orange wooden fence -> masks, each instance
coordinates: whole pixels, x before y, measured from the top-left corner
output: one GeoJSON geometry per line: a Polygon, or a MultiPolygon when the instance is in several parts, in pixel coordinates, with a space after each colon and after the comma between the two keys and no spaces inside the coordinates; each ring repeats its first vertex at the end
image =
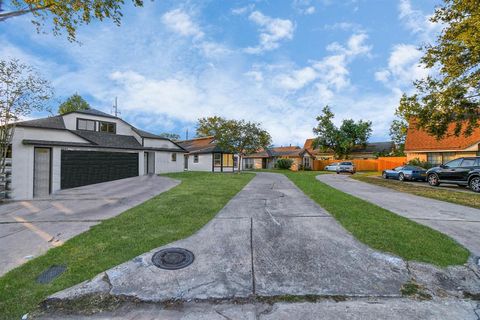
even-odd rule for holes
{"type": "Polygon", "coordinates": [[[344,161],[349,161],[354,163],[356,167],[357,171],[382,171],[386,169],[391,169],[398,166],[402,165],[406,163],[406,157],[381,157],[377,159],[363,159],[341,160],[313,160],[313,170],[324,170],[325,166],[326,166],[332,163],[344,161]]]}

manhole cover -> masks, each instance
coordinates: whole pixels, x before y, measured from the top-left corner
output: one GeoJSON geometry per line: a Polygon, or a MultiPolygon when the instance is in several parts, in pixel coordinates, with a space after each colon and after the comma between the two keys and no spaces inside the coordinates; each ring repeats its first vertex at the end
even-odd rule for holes
{"type": "Polygon", "coordinates": [[[63,265],[53,265],[37,277],[36,282],[39,283],[44,284],[49,283],[58,277],[65,272],[67,266],[63,265]]]}
{"type": "Polygon", "coordinates": [[[194,260],[194,256],[192,252],[182,248],[167,248],[169,249],[164,249],[157,252],[153,255],[152,259],[152,263],[156,266],[160,268],[170,270],[174,270],[184,268],[191,264],[194,260]]]}

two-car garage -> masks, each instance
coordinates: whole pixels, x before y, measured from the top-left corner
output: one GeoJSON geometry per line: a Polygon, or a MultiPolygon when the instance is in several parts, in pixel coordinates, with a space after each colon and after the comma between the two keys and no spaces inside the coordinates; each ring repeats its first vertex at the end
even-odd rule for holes
{"type": "Polygon", "coordinates": [[[139,175],[139,156],[138,152],[129,153],[125,152],[83,151],[84,150],[61,150],[61,189],[65,189],[103,182],[131,177],[139,175]]]}

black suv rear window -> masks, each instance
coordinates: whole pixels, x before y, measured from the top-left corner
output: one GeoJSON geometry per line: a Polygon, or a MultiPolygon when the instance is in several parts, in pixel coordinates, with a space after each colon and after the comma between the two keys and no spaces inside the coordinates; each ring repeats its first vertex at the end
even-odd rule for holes
{"type": "Polygon", "coordinates": [[[461,164],[461,167],[471,167],[475,166],[476,160],[477,159],[469,159],[467,158],[466,160],[465,158],[461,164]]]}
{"type": "Polygon", "coordinates": [[[341,162],[341,165],[352,165],[352,163],[350,162],[341,162]]]}

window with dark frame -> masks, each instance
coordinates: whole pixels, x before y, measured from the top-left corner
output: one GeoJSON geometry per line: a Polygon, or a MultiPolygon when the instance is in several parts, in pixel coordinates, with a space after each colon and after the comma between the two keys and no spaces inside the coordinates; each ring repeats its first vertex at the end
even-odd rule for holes
{"type": "Polygon", "coordinates": [[[221,166],[221,161],[222,157],[220,153],[215,153],[214,156],[214,166],[221,166]]]}
{"type": "Polygon", "coordinates": [[[93,120],[81,119],[77,119],[77,130],[95,131],[95,121],[93,120]]]}
{"type": "Polygon", "coordinates": [[[177,160],[177,154],[176,153],[172,153],[171,156],[171,161],[174,162],[177,160]]]}
{"type": "Polygon", "coordinates": [[[199,161],[199,156],[198,155],[194,155],[194,160],[193,161],[194,163],[198,163],[199,161]]]}
{"type": "Polygon", "coordinates": [[[116,131],[116,124],[111,122],[104,122],[100,121],[99,124],[99,132],[115,133],[116,131]]]}

